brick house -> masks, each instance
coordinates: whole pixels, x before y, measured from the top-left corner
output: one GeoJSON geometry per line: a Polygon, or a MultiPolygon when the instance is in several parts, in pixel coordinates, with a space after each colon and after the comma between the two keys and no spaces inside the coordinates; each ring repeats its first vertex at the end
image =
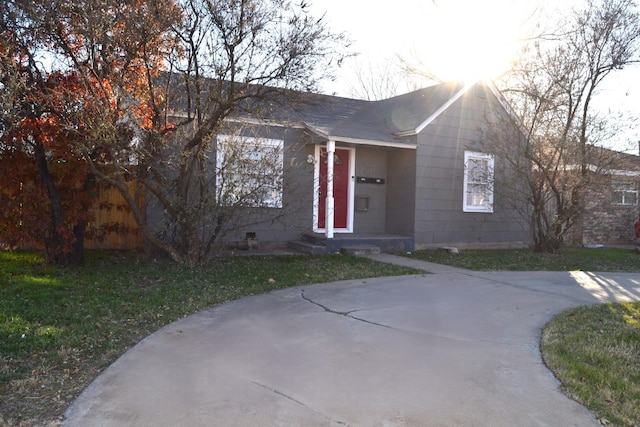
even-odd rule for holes
{"type": "Polygon", "coordinates": [[[603,171],[600,175],[588,189],[581,233],[583,238],[576,232],[577,239],[576,244],[631,244],[637,241],[634,234],[634,225],[638,218],[638,190],[640,186],[640,156],[600,149],[612,159],[612,167],[603,171]]]}

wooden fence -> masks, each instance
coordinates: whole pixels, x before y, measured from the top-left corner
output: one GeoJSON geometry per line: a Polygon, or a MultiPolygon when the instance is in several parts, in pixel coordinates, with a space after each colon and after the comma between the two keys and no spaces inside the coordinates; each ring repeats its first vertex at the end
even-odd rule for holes
{"type": "MultiPolygon", "coordinates": [[[[102,187],[89,212],[92,219],[87,228],[89,236],[96,231],[100,238],[86,238],[85,243],[85,249],[138,249],[142,247],[143,237],[127,204],[118,190],[111,187],[102,187]]],[[[134,194],[136,183],[129,183],[129,191],[134,194]]],[[[144,207],[144,200],[139,200],[140,206],[144,207]]]]}
{"type": "MultiPolygon", "coordinates": [[[[118,250],[139,249],[143,247],[143,237],[131,211],[121,194],[117,189],[110,187],[101,187],[97,196],[89,210],[90,220],[87,226],[87,232],[84,244],[84,249],[114,249],[118,250]]],[[[21,242],[16,245],[7,243],[0,234],[0,250],[15,249],[31,250],[44,248],[44,241],[38,243],[28,242],[21,242]]],[[[136,183],[129,183],[129,191],[134,194],[136,183]]],[[[139,200],[139,206],[144,210],[144,200],[139,200]]]]}

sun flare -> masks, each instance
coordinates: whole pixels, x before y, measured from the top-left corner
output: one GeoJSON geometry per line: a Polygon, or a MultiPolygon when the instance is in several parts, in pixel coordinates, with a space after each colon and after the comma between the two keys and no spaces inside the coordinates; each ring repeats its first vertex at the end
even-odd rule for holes
{"type": "Polygon", "coordinates": [[[523,24],[528,13],[523,7],[523,2],[515,0],[448,0],[437,2],[433,13],[428,19],[429,25],[424,33],[416,37],[416,51],[421,62],[426,65],[429,71],[441,80],[458,80],[473,82],[483,79],[493,79],[507,71],[517,56],[523,31],[523,24]]]}

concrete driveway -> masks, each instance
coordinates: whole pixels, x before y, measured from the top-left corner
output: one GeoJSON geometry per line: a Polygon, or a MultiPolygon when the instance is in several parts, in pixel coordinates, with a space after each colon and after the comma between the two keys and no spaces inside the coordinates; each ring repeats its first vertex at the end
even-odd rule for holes
{"type": "Polygon", "coordinates": [[[298,287],[242,299],[206,310],[165,327],[136,345],[99,376],[67,411],[66,426],[518,426],[596,426],[600,425],[585,408],[558,392],[559,383],[545,367],[538,352],[541,327],[556,313],[569,307],[606,301],[640,300],[640,274],[470,272],[381,254],[374,257],[384,261],[406,264],[425,269],[433,274],[361,280],[298,287]]]}

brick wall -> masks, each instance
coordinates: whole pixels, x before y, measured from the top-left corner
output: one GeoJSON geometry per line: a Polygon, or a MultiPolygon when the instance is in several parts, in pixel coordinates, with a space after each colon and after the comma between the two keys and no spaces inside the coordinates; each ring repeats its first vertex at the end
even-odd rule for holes
{"type": "Polygon", "coordinates": [[[638,177],[608,177],[598,184],[591,187],[586,202],[586,213],[583,219],[583,238],[582,244],[627,244],[636,242],[634,234],[634,225],[638,218],[639,206],[635,204],[621,204],[612,202],[612,187],[614,183],[620,183],[624,182],[633,183],[633,187],[638,190],[640,182],[638,177]]]}

